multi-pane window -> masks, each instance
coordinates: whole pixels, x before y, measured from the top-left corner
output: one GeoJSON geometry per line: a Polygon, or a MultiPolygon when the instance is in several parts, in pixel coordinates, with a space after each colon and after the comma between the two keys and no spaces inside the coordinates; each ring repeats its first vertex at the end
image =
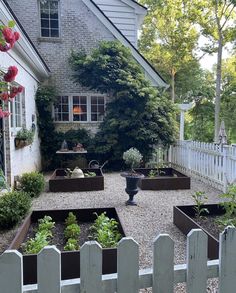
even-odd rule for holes
{"type": "Polygon", "coordinates": [[[60,96],[60,98],[59,96],[56,104],[55,102],[54,109],[55,117],[55,121],[69,121],[69,100],[68,96],[60,96]]]}
{"type": "Polygon", "coordinates": [[[91,96],[91,121],[103,121],[104,114],[105,110],[105,106],[104,97],[100,96],[91,96]]]}
{"type": "Polygon", "coordinates": [[[11,127],[13,128],[22,127],[22,105],[23,93],[21,93],[17,95],[10,103],[11,121],[11,127]]]}
{"type": "Polygon", "coordinates": [[[41,0],[39,4],[40,6],[40,11],[41,31],[41,36],[44,37],[50,37],[54,38],[55,37],[59,37],[59,0],[41,0]]]}
{"type": "Polygon", "coordinates": [[[85,96],[73,96],[73,121],[87,121],[87,97],[85,96]]]}
{"type": "Polygon", "coordinates": [[[101,95],[87,95],[80,94],[82,95],[76,95],[60,96],[57,101],[54,105],[54,120],[57,122],[99,122],[103,121],[104,116],[105,112],[105,97],[101,95]]]}

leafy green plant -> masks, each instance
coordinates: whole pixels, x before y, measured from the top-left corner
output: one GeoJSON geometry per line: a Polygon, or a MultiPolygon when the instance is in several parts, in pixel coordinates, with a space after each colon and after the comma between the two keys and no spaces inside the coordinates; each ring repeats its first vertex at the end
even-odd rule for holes
{"type": "Polygon", "coordinates": [[[228,192],[223,194],[220,197],[227,200],[220,204],[220,205],[224,207],[225,213],[224,215],[217,218],[216,221],[218,225],[225,227],[229,225],[231,225],[236,226],[236,185],[234,184],[233,184],[228,187],[228,192]]]}
{"type": "Polygon", "coordinates": [[[53,222],[51,217],[50,216],[46,216],[43,218],[38,220],[38,231],[48,231],[52,230],[55,226],[55,222],[53,222]]]}
{"type": "Polygon", "coordinates": [[[29,144],[32,144],[35,132],[31,130],[29,130],[24,127],[22,129],[17,132],[15,138],[22,140],[26,140],[29,144]]]}
{"type": "Polygon", "coordinates": [[[94,172],[86,171],[85,173],[84,171],[84,176],[87,177],[95,177],[96,175],[96,173],[94,172]]]}
{"type": "Polygon", "coordinates": [[[79,250],[80,246],[79,248],[78,241],[76,239],[70,238],[67,240],[66,246],[65,244],[64,249],[66,251],[70,251],[79,250]]]}
{"type": "Polygon", "coordinates": [[[68,226],[74,224],[78,224],[77,221],[77,219],[75,215],[71,212],[69,212],[68,216],[65,221],[65,225],[68,226]]]}
{"type": "Polygon", "coordinates": [[[139,151],[135,148],[132,147],[132,148],[123,153],[123,158],[126,164],[131,167],[132,172],[134,172],[134,168],[139,166],[143,157],[139,151]]]}
{"type": "Polygon", "coordinates": [[[206,192],[200,191],[196,191],[198,192],[194,192],[196,193],[192,195],[193,200],[194,199],[196,206],[194,208],[195,212],[195,216],[198,218],[200,218],[201,217],[203,213],[209,213],[208,209],[206,208],[201,207],[204,205],[208,198],[207,197],[205,193],[206,192]]]}
{"type": "Polygon", "coordinates": [[[31,206],[31,200],[30,196],[26,193],[21,191],[13,191],[5,194],[1,197],[0,198],[0,229],[6,229],[11,228],[17,224],[25,215],[27,213],[31,206]]]}
{"type": "Polygon", "coordinates": [[[24,253],[29,254],[36,254],[40,252],[43,248],[49,244],[49,241],[47,240],[48,236],[46,232],[45,234],[45,231],[40,231],[42,232],[37,232],[34,238],[30,238],[23,246],[22,248],[23,248],[24,253]]]}
{"type": "Polygon", "coordinates": [[[113,219],[111,219],[107,217],[105,212],[98,216],[95,212],[97,218],[94,223],[94,224],[90,229],[92,233],[93,234],[89,237],[94,239],[100,243],[102,247],[106,248],[111,247],[115,247],[120,239],[121,239],[121,234],[119,233],[118,226],[118,222],[113,219]]]}
{"type": "Polygon", "coordinates": [[[136,148],[144,155],[146,160],[152,152],[155,145],[161,142],[165,145],[168,145],[174,141],[175,131],[174,106],[166,95],[154,88],[146,78],[141,67],[134,59],[129,49],[124,46],[118,41],[104,41],[87,55],[85,51],[77,52],[73,52],[70,61],[73,71],[73,75],[75,82],[87,87],[91,90],[95,90],[103,93],[112,94],[113,97],[107,105],[104,120],[100,125],[98,132],[93,140],[95,153],[103,156],[101,160],[108,160],[112,163],[121,161],[123,153],[132,146],[136,148]]]}
{"type": "Polygon", "coordinates": [[[50,216],[45,215],[44,218],[42,218],[38,220],[38,224],[37,231],[34,238],[30,238],[26,243],[22,245],[23,249],[23,251],[27,254],[36,254],[40,252],[43,248],[49,244],[49,240],[52,236],[52,229],[54,228],[55,224],[50,216]]]}
{"type": "Polygon", "coordinates": [[[80,228],[78,224],[72,224],[66,227],[64,232],[65,238],[70,239],[68,238],[72,238],[74,239],[79,237],[80,233],[80,228]]]}
{"type": "Polygon", "coordinates": [[[158,176],[158,170],[153,169],[155,170],[150,170],[148,174],[148,177],[153,178],[157,176],[158,176]]]}
{"type": "Polygon", "coordinates": [[[45,184],[45,180],[43,175],[37,172],[28,172],[30,173],[25,173],[21,176],[20,181],[21,190],[28,193],[31,197],[36,197],[44,190],[45,184]]]}

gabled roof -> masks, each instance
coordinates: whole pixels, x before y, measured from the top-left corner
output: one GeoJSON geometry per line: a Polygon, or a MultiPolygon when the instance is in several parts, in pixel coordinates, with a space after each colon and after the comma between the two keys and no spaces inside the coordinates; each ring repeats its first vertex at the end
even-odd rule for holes
{"type": "MultiPolygon", "coordinates": [[[[144,57],[132,44],[122,33],[113,23],[99,8],[94,2],[93,0],[82,0],[87,7],[92,11],[103,24],[107,27],[117,40],[118,40],[124,45],[129,48],[130,48],[132,54],[135,59],[142,67],[149,78],[155,86],[163,87],[167,88],[169,86],[161,76],[154,68],[144,57]]],[[[141,5],[134,1],[128,0],[120,0],[124,2],[126,2],[124,1],[131,2],[136,5],[141,5]]]]}

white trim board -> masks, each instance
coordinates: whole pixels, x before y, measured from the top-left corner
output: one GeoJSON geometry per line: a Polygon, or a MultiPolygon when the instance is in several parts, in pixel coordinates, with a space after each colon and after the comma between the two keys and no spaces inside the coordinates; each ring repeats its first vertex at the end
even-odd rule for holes
{"type": "Polygon", "coordinates": [[[93,1],[89,0],[82,0],[85,5],[92,11],[103,24],[107,27],[117,40],[118,40],[125,46],[129,48],[130,48],[132,54],[135,59],[141,66],[147,74],[147,76],[151,76],[151,81],[154,86],[168,88],[169,86],[161,77],[152,67],[138,51],[127,39],[118,29],[105,15],[93,1]]]}

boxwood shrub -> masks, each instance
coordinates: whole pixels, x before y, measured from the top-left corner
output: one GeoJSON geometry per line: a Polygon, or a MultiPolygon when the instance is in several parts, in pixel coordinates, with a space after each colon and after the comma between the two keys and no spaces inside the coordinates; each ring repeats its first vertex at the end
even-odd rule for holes
{"type": "Polygon", "coordinates": [[[14,227],[25,215],[29,210],[31,206],[31,200],[30,196],[26,193],[21,191],[13,191],[5,194],[1,197],[0,198],[0,229],[8,229],[14,227]]]}
{"type": "Polygon", "coordinates": [[[45,180],[43,175],[38,172],[28,172],[30,173],[25,173],[22,175],[20,180],[21,190],[27,193],[32,197],[36,197],[40,195],[40,193],[44,190],[45,184],[45,180]]]}

